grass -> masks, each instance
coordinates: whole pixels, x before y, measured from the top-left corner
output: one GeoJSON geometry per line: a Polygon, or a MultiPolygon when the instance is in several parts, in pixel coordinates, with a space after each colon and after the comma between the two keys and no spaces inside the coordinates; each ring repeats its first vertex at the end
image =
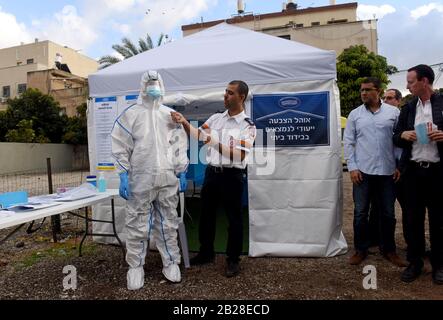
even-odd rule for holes
{"type": "MultiPolygon", "coordinates": [[[[16,263],[15,268],[18,269],[28,268],[39,263],[43,259],[51,258],[56,259],[72,258],[78,255],[79,240],[76,244],[72,238],[71,240],[61,243],[52,244],[52,248],[42,249],[37,249],[29,253],[23,257],[20,261],[16,263]]],[[[94,254],[97,250],[97,244],[90,242],[83,244],[82,251],[82,255],[89,255],[94,254]]]]}

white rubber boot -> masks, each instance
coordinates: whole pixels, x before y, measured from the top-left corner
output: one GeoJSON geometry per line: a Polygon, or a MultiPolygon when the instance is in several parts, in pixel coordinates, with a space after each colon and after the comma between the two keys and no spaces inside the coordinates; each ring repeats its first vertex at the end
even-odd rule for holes
{"type": "Polygon", "coordinates": [[[138,290],[142,288],[144,284],[144,271],[143,266],[135,268],[130,268],[127,273],[127,286],[128,290],[138,290]]]}
{"type": "Polygon", "coordinates": [[[172,282],[177,283],[181,281],[181,274],[179,266],[177,264],[173,263],[166,267],[163,267],[163,268],[162,272],[166,279],[172,282]]]}

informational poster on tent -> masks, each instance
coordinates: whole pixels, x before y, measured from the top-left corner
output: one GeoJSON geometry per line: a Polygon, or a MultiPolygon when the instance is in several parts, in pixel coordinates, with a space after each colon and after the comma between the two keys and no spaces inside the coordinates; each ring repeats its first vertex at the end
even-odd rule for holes
{"type": "Polygon", "coordinates": [[[256,147],[266,147],[269,142],[274,143],[276,147],[295,147],[318,146],[325,146],[330,144],[329,133],[329,92],[318,92],[314,93],[286,94],[272,94],[254,95],[252,101],[252,116],[256,126],[257,130],[263,134],[263,138],[256,140],[256,147]]]}
{"type": "Polygon", "coordinates": [[[134,94],[133,96],[132,94],[130,95],[121,96],[117,97],[117,117],[123,113],[127,108],[137,103],[138,95],[139,94],[134,94]]]}
{"type": "Polygon", "coordinates": [[[126,95],[125,98],[125,102],[128,107],[132,105],[137,103],[137,100],[139,96],[140,95],[137,94],[133,95],[126,95]]]}
{"type": "Polygon", "coordinates": [[[112,163],[111,150],[111,133],[113,126],[115,120],[117,116],[117,97],[108,97],[104,98],[95,98],[94,117],[95,121],[96,141],[96,147],[97,163],[112,163]]]}

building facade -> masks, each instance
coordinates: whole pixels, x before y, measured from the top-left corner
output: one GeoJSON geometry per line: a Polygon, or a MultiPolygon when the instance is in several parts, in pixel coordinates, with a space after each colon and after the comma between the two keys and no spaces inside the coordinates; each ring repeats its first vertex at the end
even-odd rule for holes
{"type": "Polygon", "coordinates": [[[88,98],[88,83],[86,78],[73,75],[73,74],[57,69],[47,69],[49,70],[33,71],[27,73],[27,83],[29,87],[37,89],[45,94],[51,95],[55,100],[59,102],[63,113],[70,117],[77,116],[77,107],[86,102],[88,98]]]}
{"type": "Polygon", "coordinates": [[[187,36],[218,24],[224,22],[257,31],[313,46],[319,48],[327,50],[334,50],[338,56],[344,49],[354,45],[365,45],[371,52],[378,53],[377,40],[377,20],[357,21],[357,9],[358,5],[357,2],[337,5],[333,4],[328,6],[304,8],[298,8],[292,1],[288,1],[284,8],[281,12],[262,14],[240,14],[229,19],[223,20],[212,21],[187,25],[182,26],[183,35],[187,36]]]}
{"type": "Polygon", "coordinates": [[[85,84],[84,90],[87,91],[87,86],[86,79],[88,75],[97,71],[98,67],[98,62],[89,57],[85,56],[70,48],[59,45],[50,41],[39,41],[36,39],[34,43],[17,46],[8,48],[0,49],[0,110],[6,110],[6,102],[8,98],[14,98],[18,96],[28,88],[36,88],[47,94],[54,94],[54,98],[61,103],[61,107],[65,109],[67,114],[75,114],[70,104],[65,105],[64,102],[70,100],[66,98],[58,100],[61,91],[56,91],[53,86],[56,81],[54,77],[64,78],[63,87],[67,80],[75,81],[64,89],[68,89],[62,96],[69,95],[69,91],[80,82],[85,84]],[[70,73],[64,72],[60,70],[60,65],[68,66],[63,68],[70,71],[70,73]],[[50,90],[41,89],[46,87],[50,90]],[[58,63],[56,67],[56,59],[58,63]]]}

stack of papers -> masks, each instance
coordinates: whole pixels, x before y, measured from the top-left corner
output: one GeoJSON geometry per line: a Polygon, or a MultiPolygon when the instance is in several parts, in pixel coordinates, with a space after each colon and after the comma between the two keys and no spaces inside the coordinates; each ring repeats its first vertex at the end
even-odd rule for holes
{"type": "Polygon", "coordinates": [[[0,219],[2,218],[6,218],[14,215],[16,213],[2,209],[0,209],[0,219]]]}
{"type": "Polygon", "coordinates": [[[28,199],[28,202],[18,203],[9,206],[0,210],[0,217],[7,217],[19,212],[24,212],[48,208],[59,205],[63,202],[67,202],[74,201],[94,196],[96,196],[98,193],[97,189],[89,183],[85,183],[75,188],[69,190],[63,193],[58,194],[44,195],[32,197],[28,199]]]}
{"type": "Polygon", "coordinates": [[[90,197],[95,196],[99,193],[98,192],[97,188],[93,186],[89,183],[85,183],[77,187],[69,190],[65,192],[58,195],[59,196],[54,199],[56,201],[63,201],[61,202],[70,201],[74,201],[90,197]]]}
{"type": "Polygon", "coordinates": [[[65,192],[58,194],[50,194],[32,197],[28,199],[28,202],[16,203],[0,210],[0,217],[6,217],[18,212],[23,212],[44,209],[60,205],[63,202],[75,201],[78,200],[95,196],[98,194],[97,188],[88,183],[85,183],[75,188],[73,188],[65,192]]]}

